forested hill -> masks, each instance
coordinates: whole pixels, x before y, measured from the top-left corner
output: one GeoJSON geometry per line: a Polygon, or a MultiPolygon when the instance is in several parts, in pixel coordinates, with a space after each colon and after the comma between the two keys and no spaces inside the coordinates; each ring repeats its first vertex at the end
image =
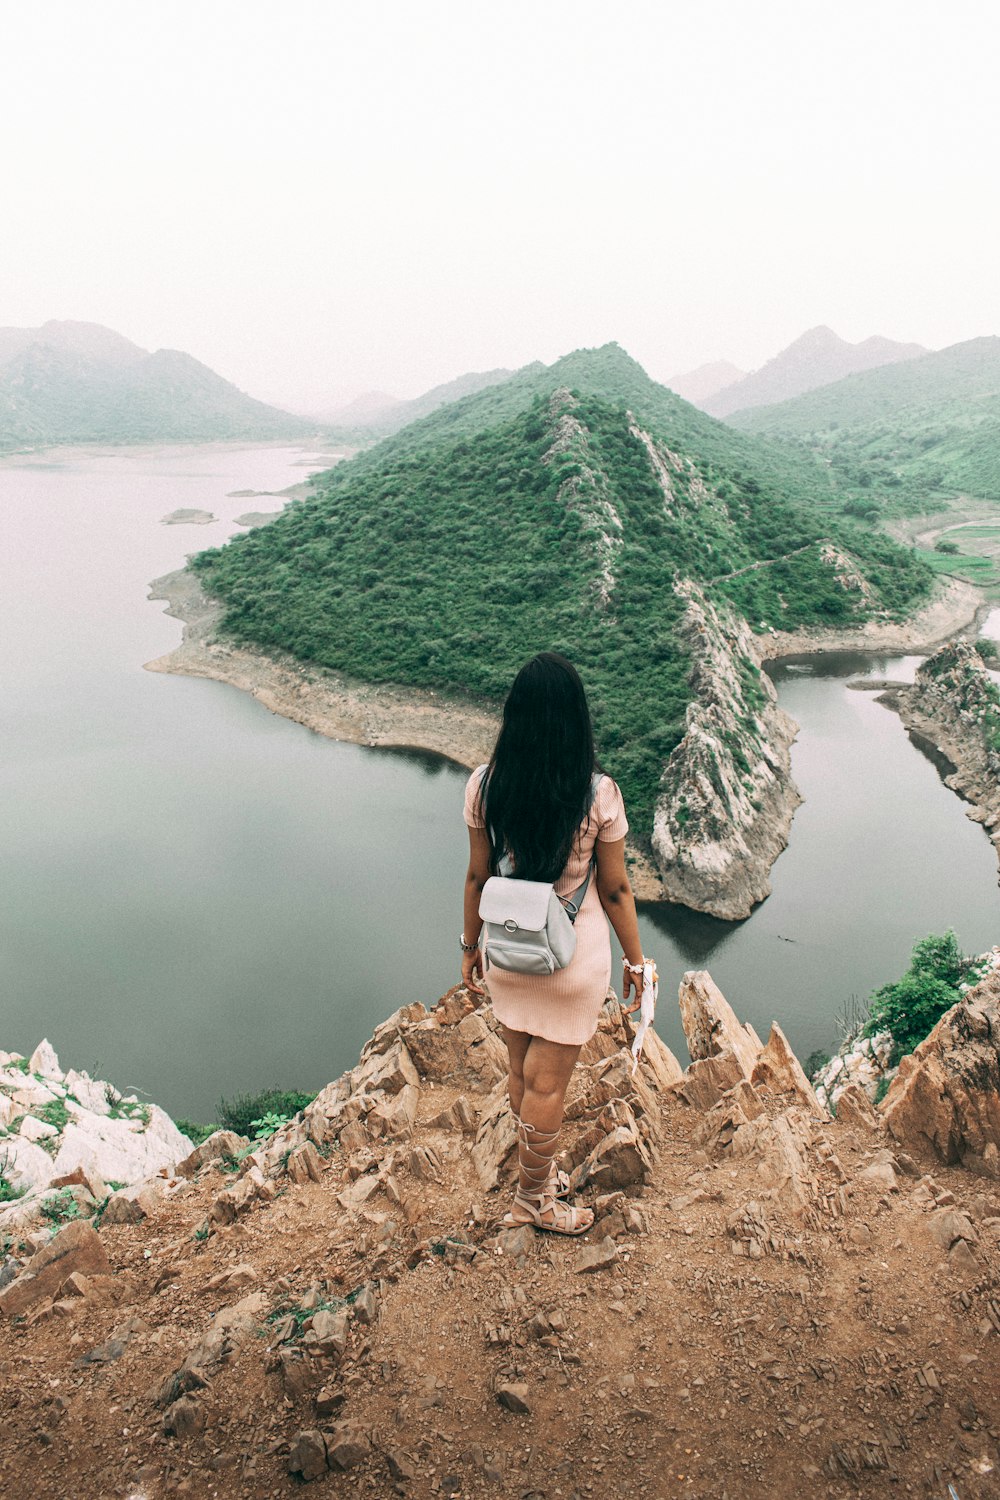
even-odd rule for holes
{"type": "Polygon", "coordinates": [[[77,322],[50,322],[37,329],[0,328],[0,448],[78,442],[122,443],[167,440],[198,441],[305,437],[314,430],[314,424],[253,399],[188,354],[165,349],[150,353],[101,325],[77,322]]]}
{"type": "Polygon", "coordinates": [[[500,699],[522,662],[540,649],[562,649],[579,665],[589,687],[605,764],[624,786],[638,834],[648,833],[663,764],[680,737],[689,696],[689,664],[677,633],[682,606],[673,586],[682,578],[694,578],[759,622],[793,625],[903,612],[927,592],[930,576],[910,555],[880,535],[839,522],[833,547],[830,518],[806,500],[787,500],[769,481],[769,450],[754,468],[755,445],[658,388],[620,350],[581,352],[557,363],[527,397],[511,381],[459,403],[331,472],[314,498],[291,505],[274,523],[193,560],[208,589],[226,604],[223,628],[243,641],[283,650],[363,679],[411,684],[500,699]],[[586,390],[588,383],[608,386],[611,365],[629,374],[628,388],[609,399],[586,390]],[[711,462],[696,445],[702,432],[711,437],[711,462]]]}
{"type": "Polygon", "coordinates": [[[774,493],[803,502],[830,500],[830,489],[825,470],[781,445],[745,439],[653,380],[616,342],[596,348],[576,350],[548,366],[532,363],[508,379],[446,405],[357,456],[350,465],[333,472],[331,482],[338,483],[363,468],[394,464],[403,456],[446,442],[466,441],[496,427],[562,387],[624,407],[677,451],[692,456],[705,472],[716,467],[721,473],[745,472],[774,493]]]}
{"type": "Polygon", "coordinates": [[[812,453],[826,463],[835,489],[844,497],[878,494],[903,509],[920,510],[963,494],[1000,499],[1000,338],[984,336],[922,357],[858,374],[780,404],[736,413],[727,420],[735,429],[785,442],[791,451],[812,453]]]}

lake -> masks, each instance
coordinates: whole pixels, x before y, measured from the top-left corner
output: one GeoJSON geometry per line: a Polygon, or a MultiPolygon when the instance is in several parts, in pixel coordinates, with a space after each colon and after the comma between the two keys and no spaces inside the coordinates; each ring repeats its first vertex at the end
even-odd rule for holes
{"type": "MultiPolygon", "coordinates": [[[[149,582],[238,530],[237,515],[279,508],[282,501],[233,491],[279,491],[330,463],[328,457],[289,447],[217,446],[47,451],[0,459],[0,671],[0,806],[0,1048],[28,1053],[47,1034],[63,1062],[146,1094],[175,1115],[211,1120],[218,1099],[267,1087],[319,1088],[351,1064],[376,1022],[402,1003],[433,1000],[456,979],[466,836],[460,810],[466,772],[434,756],[337,744],[267,711],[249,696],[216,682],[145,673],[142,664],[174,647],[182,628],[147,597],[149,582]],[[207,510],[219,519],[208,525],[164,525],[161,518],[178,509],[207,510]]],[[[837,1016],[849,1000],[902,973],[915,939],[953,925],[965,950],[978,951],[997,941],[1000,910],[993,848],[889,710],[843,684],[860,671],[890,677],[912,672],[914,660],[837,655],[774,667],[781,702],[802,727],[792,764],[804,801],[773,875],[774,894],[745,922],[731,925],[671,907],[642,907],[643,941],[661,969],[660,1033],[684,1057],[675,988],[684,968],[708,967],[741,1016],[763,1031],[775,1015],[800,1055],[837,1042],[837,1016]]]]}

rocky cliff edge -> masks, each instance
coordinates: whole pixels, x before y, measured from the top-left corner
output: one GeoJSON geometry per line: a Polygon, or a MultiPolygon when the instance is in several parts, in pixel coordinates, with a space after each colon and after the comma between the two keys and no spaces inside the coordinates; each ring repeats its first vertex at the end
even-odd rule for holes
{"type": "Polygon", "coordinates": [[[745,918],[770,892],[769,870],[787,842],[793,813],[802,800],[791,777],[790,750],[798,726],[778,705],[773,685],[762,670],[753,635],[745,621],[724,604],[711,604],[697,585],[682,581],[676,590],[687,602],[680,633],[692,660],[692,701],[686,710],[685,733],[665,767],[654,815],[653,846],[667,899],[730,920],[745,918]]]}
{"type": "Polygon", "coordinates": [[[0,1397],[6,1417],[0,1479],[5,1493],[37,1496],[290,1496],[304,1481],[327,1493],[614,1499],[629,1493],[774,1497],[958,1493],[962,1500],[995,1496],[1000,1452],[1000,1183],[996,1180],[999,980],[985,981],[948,1014],[895,1082],[880,1114],[859,1088],[841,1095],[835,1120],[822,1109],[779,1027],[763,1042],[738,1018],[706,972],[685,975],[679,998],[692,1061],[685,1070],[655,1038],[633,1074],[627,1023],[611,1001],[571,1083],[564,1162],[597,1222],[580,1241],[502,1227],[514,1165],[514,1125],[506,1103],[503,1048],[489,1015],[456,989],[432,1009],[408,1004],[379,1028],[354,1067],[262,1146],[220,1133],[149,1183],[132,1216],[11,1235],[0,1281],[0,1397]]]}

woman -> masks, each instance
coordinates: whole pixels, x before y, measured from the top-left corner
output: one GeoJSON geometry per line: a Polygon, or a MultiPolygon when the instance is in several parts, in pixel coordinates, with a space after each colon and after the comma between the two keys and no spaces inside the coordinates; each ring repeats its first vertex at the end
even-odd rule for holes
{"type": "Polygon", "coordinates": [[[463,984],[479,995],[486,965],[480,943],[479,901],[484,886],[506,852],[518,879],[552,881],[559,897],[576,891],[593,863],[597,865],[575,923],[576,947],[568,966],[550,975],[529,975],[492,967],[489,971],[489,994],[509,1052],[509,1101],[518,1123],[518,1186],[507,1224],[528,1224],[556,1233],[583,1234],[593,1223],[592,1211],[562,1202],[565,1179],[553,1163],[568,1083],[583,1044],[594,1034],[610,980],[611,958],[606,913],[624,950],[623,1002],[634,992],[630,1013],[640,1006],[643,959],[634,900],[625,866],[626,813],[617,784],[597,771],[592,727],[585,692],[577,672],[563,656],[544,651],[519,671],[504,707],[501,727],[490,763],[474,771],[466,787],[465,814],[470,840],[461,943],[463,984]]]}

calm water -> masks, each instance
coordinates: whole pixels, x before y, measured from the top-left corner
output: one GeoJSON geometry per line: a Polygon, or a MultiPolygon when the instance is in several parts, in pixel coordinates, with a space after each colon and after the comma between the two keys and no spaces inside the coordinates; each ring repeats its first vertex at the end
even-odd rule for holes
{"type": "MultiPolygon", "coordinates": [[[[211,1118],[218,1097],[268,1086],[319,1087],[351,1063],[376,1021],[402,1002],[434,999],[455,977],[466,838],[460,811],[465,772],[434,757],[338,745],[265,711],[246,695],[220,684],[144,673],[141,664],[176,645],[181,627],[147,599],[148,582],[234,532],[237,514],[278,507],[278,500],[229,496],[232,490],[285,488],[325,462],[296,449],[207,447],[56,453],[0,461],[0,672],[0,890],[0,1047],[28,1051],[47,1034],[64,1061],[145,1091],[175,1114],[211,1118]],[[163,526],[160,518],[178,508],[208,509],[220,520],[205,527],[163,526]]],[[[842,683],[860,669],[893,676],[912,664],[844,657],[777,672],[782,701],[802,726],[793,765],[806,802],[796,815],[791,846],[774,867],[774,895],[744,924],[728,925],[670,908],[644,908],[644,941],[663,974],[660,1030],[675,1049],[684,1048],[672,996],[683,968],[708,966],[739,1011],[762,1030],[776,1014],[801,1052],[835,1041],[835,1015],[847,999],[899,974],[915,938],[952,924],[969,950],[998,938],[996,870],[991,846],[890,712],[842,683]]]]}

